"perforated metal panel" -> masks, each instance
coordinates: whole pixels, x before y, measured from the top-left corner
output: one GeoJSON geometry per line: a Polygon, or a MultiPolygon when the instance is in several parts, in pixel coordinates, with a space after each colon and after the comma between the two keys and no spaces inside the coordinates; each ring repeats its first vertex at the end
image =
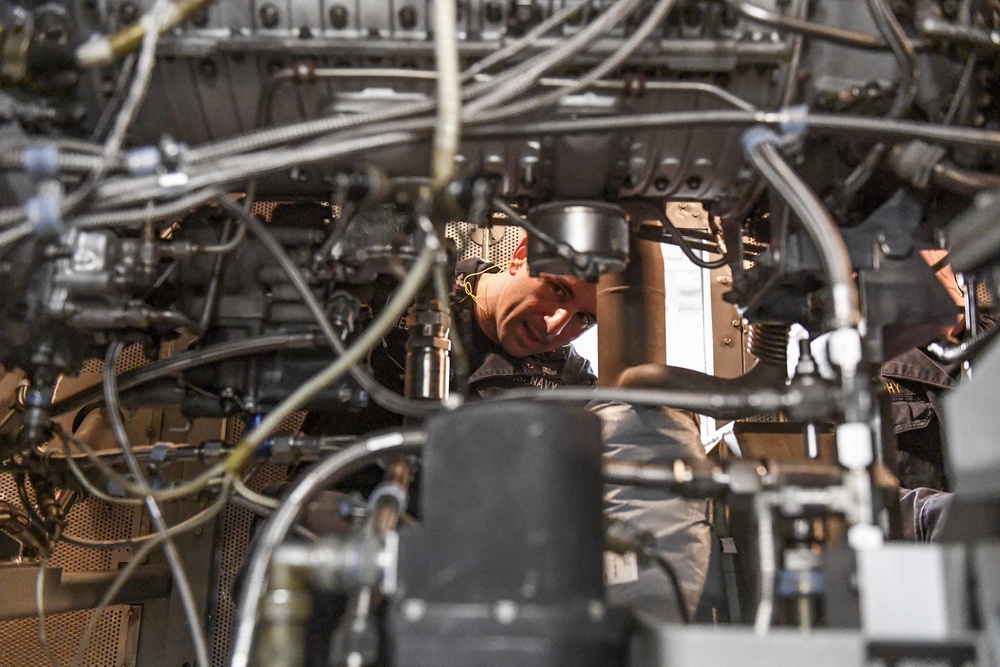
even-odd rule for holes
{"type": "MultiPolygon", "coordinates": [[[[231,504],[227,507],[223,519],[221,547],[217,555],[218,593],[214,602],[215,612],[214,616],[215,628],[212,649],[212,667],[226,667],[228,663],[232,631],[235,620],[235,602],[232,597],[233,582],[244,560],[257,516],[252,511],[231,504]]],[[[287,467],[263,464],[248,482],[249,487],[259,492],[269,485],[287,480],[287,467]]]]}
{"type": "MultiPolygon", "coordinates": [[[[121,667],[131,662],[126,654],[126,637],[128,629],[130,609],[127,605],[108,608],[104,613],[87,650],[83,663],[85,667],[121,667]]],[[[52,667],[41,651],[37,636],[38,620],[33,618],[0,623],[0,636],[5,644],[0,654],[0,667],[52,667]]],[[[46,632],[51,650],[61,665],[70,664],[77,650],[79,640],[89,620],[91,610],[49,615],[46,620],[46,632]]]]}
{"type": "Polygon", "coordinates": [[[524,234],[523,230],[517,227],[509,226],[504,228],[504,232],[500,238],[492,237],[489,250],[489,257],[486,256],[481,240],[483,232],[474,225],[463,222],[449,222],[446,228],[446,236],[455,242],[459,261],[475,257],[482,258],[497,264],[501,264],[509,260],[524,234]]]}
{"type": "MultiPolygon", "coordinates": [[[[152,361],[146,354],[143,345],[139,343],[135,343],[125,347],[119,357],[116,367],[117,374],[121,374],[146,365],[152,361]]],[[[103,359],[95,359],[85,360],[81,370],[82,373],[103,373],[105,364],[103,359]]]]}
{"type": "MultiPolygon", "coordinates": [[[[139,520],[139,508],[111,504],[90,497],[77,503],[67,516],[67,533],[96,540],[120,539],[133,535],[139,520]]],[[[129,618],[129,606],[118,606],[106,610],[88,649],[84,663],[88,667],[120,667],[126,663],[126,640],[129,618]]],[[[0,633],[5,645],[0,654],[0,667],[51,667],[42,651],[37,638],[38,620],[33,618],[0,622],[0,633]]],[[[53,550],[49,565],[69,571],[90,571],[114,569],[131,554],[131,549],[118,549],[110,551],[83,549],[61,542],[53,550]]],[[[46,627],[49,643],[58,660],[65,665],[71,662],[90,614],[89,610],[52,615],[47,620],[46,627]]],[[[0,498],[20,505],[13,473],[0,473],[0,498]]],[[[33,502],[34,498],[29,488],[29,499],[33,502]]]]}

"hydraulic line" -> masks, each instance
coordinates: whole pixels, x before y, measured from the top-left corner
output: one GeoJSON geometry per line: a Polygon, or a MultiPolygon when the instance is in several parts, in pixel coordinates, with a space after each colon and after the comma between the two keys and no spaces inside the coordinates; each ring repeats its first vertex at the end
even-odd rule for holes
{"type": "MultiPolygon", "coordinates": [[[[125,343],[117,342],[109,350],[105,364],[103,384],[108,417],[112,431],[124,456],[129,470],[138,484],[148,492],[149,487],[142,469],[133,453],[121,414],[115,370],[125,343]]],[[[209,667],[211,664],[204,633],[199,620],[197,606],[183,562],[176,547],[170,538],[166,537],[163,542],[163,549],[180,596],[184,613],[194,647],[198,664],[202,667],[209,667]]],[[[157,532],[162,535],[168,532],[168,528],[159,502],[152,495],[146,495],[145,502],[148,514],[157,532]]]]}
{"type": "Polygon", "coordinates": [[[455,159],[459,147],[461,128],[461,98],[457,39],[454,28],[456,19],[455,2],[435,2],[433,6],[434,16],[434,48],[437,71],[437,116],[434,133],[431,172],[433,189],[442,190],[451,181],[455,170],[455,159]]]}
{"type": "Polygon", "coordinates": [[[302,510],[315,493],[349,474],[379,456],[417,451],[423,444],[427,436],[420,430],[405,430],[366,436],[350,447],[322,461],[306,472],[292,486],[281,505],[270,518],[259,534],[257,544],[248,564],[244,588],[237,612],[236,634],[233,640],[232,667],[249,667],[258,619],[258,608],[263,594],[267,587],[269,565],[276,549],[286,537],[302,510]]]}
{"type": "MultiPolygon", "coordinates": [[[[748,410],[752,412],[773,412],[802,405],[805,396],[800,390],[788,388],[780,389],[757,389],[734,391],[731,395],[712,391],[614,389],[606,388],[594,389],[581,388],[564,388],[541,392],[535,390],[519,389],[505,391],[497,396],[495,400],[511,400],[528,399],[538,401],[561,401],[572,402],[613,401],[646,405],[655,405],[679,408],[698,413],[719,410],[748,410]]],[[[833,400],[837,394],[830,389],[826,400],[833,400]]]]}
{"type": "Polygon", "coordinates": [[[830,325],[832,329],[852,328],[860,321],[859,300],[853,278],[853,269],[849,254],[834,220],[815,194],[786,163],[776,145],[777,137],[772,131],[762,129],[757,131],[751,130],[744,137],[745,152],[753,166],[788,204],[799,218],[818,253],[828,280],[831,299],[830,325]]]}
{"type": "Polygon", "coordinates": [[[726,4],[751,21],[772,27],[785,30],[847,46],[868,50],[883,50],[890,48],[888,44],[877,36],[855,32],[774,13],[744,0],[726,0],[726,4]]]}
{"type": "Polygon", "coordinates": [[[622,0],[609,7],[593,21],[577,33],[554,48],[505,71],[488,84],[479,84],[469,92],[475,94],[485,89],[490,91],[485,95],[468,104],[467,111],[471,115],[493,107],[533,86],[540,77],[589,45],[632,13],[639,4],[638,0],[622,0]]]}
{"type": "MultiPolygon", "coordinates": [[[[267,335],[249,339],[226,342],[207,347],[187,351],[166,359],[154,362],[118,377],[118,384],[120,391],[125,391],[166,376],[207,365],[237,358],[278,350],[320,348],[323,344],[322,338],[311,333],[267,335]]],[[[52,406],[54,416],[64,414],[101,400],[101,389],[98,385],[83,390],[60,400],[52,406]]]]}
{"type": "Polygon", "coordinates": [[[585,75],[565,88],[490,111],[485,111],[474,115],[476,122],[496,122],[523,115],[532,111],[549,107],[564,97],[586,88],[620,66],[652,33],[656,28],[660,27],[674,4],[676,0],[660,0],[653,8],[643,22],[616,51],[585,75]]]}

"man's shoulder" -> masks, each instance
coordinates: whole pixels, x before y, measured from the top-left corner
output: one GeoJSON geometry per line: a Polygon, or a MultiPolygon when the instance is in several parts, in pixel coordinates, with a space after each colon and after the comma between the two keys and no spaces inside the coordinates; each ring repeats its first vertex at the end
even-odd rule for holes
{"type": "Polygon", "coordinates": [[[562,377],[565,384],[579,385],[584,384],[591,385],[597,383],[597,377],[589,360],[577,352],[572,345],[567,345],[556,350],[538,355],[537,358],[541,364],[557,369],[562,377]]]}

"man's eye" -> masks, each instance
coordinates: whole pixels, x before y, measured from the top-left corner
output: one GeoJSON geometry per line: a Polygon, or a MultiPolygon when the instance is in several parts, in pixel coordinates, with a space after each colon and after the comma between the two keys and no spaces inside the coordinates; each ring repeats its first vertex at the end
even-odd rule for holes
{"type": "Polygon", "coordinates": [[[562,285],[554,281],[550,283],[551,289],[556,296],[561,299],[567,297],[567,291],[562,285]]]}

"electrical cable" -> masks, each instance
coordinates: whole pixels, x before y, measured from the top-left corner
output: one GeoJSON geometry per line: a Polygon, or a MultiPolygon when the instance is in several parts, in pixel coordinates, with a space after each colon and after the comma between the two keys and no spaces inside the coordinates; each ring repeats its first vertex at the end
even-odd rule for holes
{"type": "Polygon", "coordinates": [[[70,225],[82,229],[90,229],[139,224],[151,220],[160,220],[186,213],[191,209],[223,194],[223,189],[218,187],[208,187],[163,204],[120,211],[112,211],[91,213],[70,218],[70,225]]]}
{"type": "Polygon", "coordinates": [[[142,39],[134,76],[122,106],[115,117],[115,122],[105,143],[102,153],[103,162],[99,167],[91,171],[84,183],[76,190],[66,196],[60,204],[61,213],[64,218],[90,196],[104,175],[116,159],[124,142],[126,133],[147,90],[155,63],[155,57],[160,31],[167,21],[172,7],[170,0],[156,0],[149,12],[149,27],[142,39]]]}
{"type": "Polygon", "coordinates": [[[994,148],[1000,146],[1000,131],[974,128],[944,126],[928,122],[843,115],[810,113],[800,109],[778,111],[710,110],[618,115],[609,117],[597,117],[510,124],[499,124],[469,127],[463,133],[470,138],[482,138],[558,134],[613,132],[625,129],[639,130],[656,128],[764,125],[781,127],[787,124],[804,125],[806,130],[828,130],[867,134],[883,137],[913,138],[949,144],[994,148]]]}
{"type": "MultiPolygon", "coordinates": [[[[259,505],[246,498],[239,495],[234,495],[230,502],[238,506],[249,510],[262,517],[267,518],[271,516],[275,510],[269,507],[259,505]]],[[[290,529],[297,535],[309,541],[315,541],[320,538],[317,534],[300,525],[297,524],[290,529]]]]}
{"type": "Polygon", "coordinates": [[[494,198],[492,202],[494,207],[506,215],[510,222],[525,229],[529,234],[562,256],[573,260],[575,265],[577,258],[587,260],[567,243],[558,240],[542,230],[524,216],[515,210],[500,198],[494,198]]]}
{"type": "Polygon", "coordinates": [[[108,126],[117,111],[125,93],[127,84],[134,70],[137,58],[131,54],[123,60],[112,96],[108,99],[91,135],[93,141],[105,141],[106,137],[102,140],[102,136],[108,130],[108,126]]]}
{"type": "MultiPolygon", "coordinates": [[[[128,467],[140,487],[146,490],[146,507],[153,524],[159,534],[165,534],[168,528],[158,501],[148,493],[150,489],[138,461],[132,451],[120,410],[115,368],[125,345],[120,341],[110,347],[106,358],[103,379],[105,398],[109,423],[124,456],[128,467]]],[[[202,667],[210,667],[211,664],[204,633],[199,620],[197,606],[186,571],[176,547],[170,538],[166,537],[162,543],[163,549],[179,594],[195,651],[197,663],[202,667]]]]}
{"type": "MultiPolygon", "coordinates": [[[[161,541],[174,538],[202,524],[203,517],[211,510],[206,508],[177,524],[169,527],[163,532],[155,532],[144,535],[117,540],[96,540],[65,534],[61,535],[60,539],[80,548],[99,550],[106,550],[130,548],[148,543],[152,541],[161,541]]],[[[235,475],[231,481],[236,480],[235,475]]]]}
{"type": "Polygon", "coordinates": [[[44,576],[48,562],[48,557],[43,555],[39,562],[36,578],[35,594],[37,613],[38,611],[37,635],[39,642],[40,649],[52,667],[61,667],[61,666],[51,649],[49,645],[45,627],[46,623],[45,598],[44,595],[44,576]]]}
{"type": "Polygon", "coordinates": [[[491,53],[469,67],[460,74],[461,81],[467,81],[483,71],[516,55],[533,44],[541,37],[579,12],[586,6],[583,2],[575,5],[569,4],[554,12],[527,33],[513,42],[491,53]]]}
{"type": "Polygon", "coordinates": [[[664,557],[657,553],[648,554],[658,565],[667,577],[670,582],[674,595],[676,601],[676,605],[681,618],[681,622],[686,625],[690,624],[691,620],[687,605],[677,572],[671,563],[664,557]]]}
{"type": "MultiPolygon", "coordinates": [[[[324,310],[294,263],[281,245],[264,225],[251,214],[227,198],[221,198],[218,203],[229,214],[240,219],[243,223],[265,247],[283,269],[320,328],[326,340],[339,357],[343,357],[347,351],[340,338],[334,330],[324,310]]],[[[386,388],[360,366],[355,364],[349,371],[354,378],[376,403],[385,408],[406,416],[425,417],[437,411],[441,405],[407,399],[386,388]]]]}
{"type": "Polygon", "coordinates": [[[272,510],[276,509],[279,505],[279,501],[275,498],[270,497],[256,492],[249,488],[237,474],[233,479],[234,491],[239,495],[257,505],[272,510]]]}
{"type": "MultiPolygon", "coordinates": [[[[191,350],[151,363],[122,375],[117,379],[121,391],[127,391],[165,376],[224,361],[279,350],[311,349],[323,347],[324,343],[321,337],[312,333],[281,333],[225,342],[191,350]]],[[[88,405],[102,401],[102,389],[97,385],[80,391],[57,401],[51,408],[53,417],[68,413],[88,405]]]]}
{"type": "Polygon", "coordinates": [[[231,239],[225,241],[225,231],[218,244],[214,244],[201,246],[197,245],[192,246],[192,253],[209,254],[216,254],[220,255],[227,254],[235,250],[246,237],[247,230],[241,219],[237,219],[237,230],[231,239]]]}
{"type": "Polygon", "coordinates": [[[544,95],[534,96],[521,102],[490,111],[485,111],[474,115],[475,122],[494,122],[523,115],[535,110],[549,107],[568,95],[588,87],[621,65],[652,33],[656,28],[660,27],[674,4],[676,0],[659,0],[640,25],[628,39],[607,58],[572,84],[562,89],[544,95]]]}
{"type": "Polygon", "coordinates": [[[728,257],[724,255],[719,259],[708,261],[701,258],[696,255],[687,240],[683,236],[679,229],[675,226],[660,206],[645,200],[641,200],[649,210],[653,211],[656,217],[671,234],[671,239],[681,250],[686,257],[693,263],[700,268],[708,270],[713,270],[727,265],[728,261],[728,257]]]}
{"type": "Polygon", "coordinates": [[[377,457],[397,452],[404,453],[418,450],[426,439],[426,434],[419,430],[403,430],[369,435],[358,439],[355,444],[321,461],[302,475],[288,491],[281,504],[261,530],[254,550],[247,567],[243,592],[237,610],[237,619],[231,659],[231,667],[249,667],[257,623],[258,605],[268,585],[268,569],[275,550],[285,538],[303,508],[316,492],[333,484],[377,457]]]}
{"type": "Polygon", "coordinates": [[[0,233],[0,253],[3,253],[8,247],[25,238],[33,234],[34,230],[34,225],[30,223],[22,223],[0,233]]]}

